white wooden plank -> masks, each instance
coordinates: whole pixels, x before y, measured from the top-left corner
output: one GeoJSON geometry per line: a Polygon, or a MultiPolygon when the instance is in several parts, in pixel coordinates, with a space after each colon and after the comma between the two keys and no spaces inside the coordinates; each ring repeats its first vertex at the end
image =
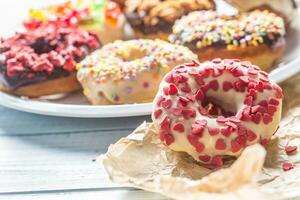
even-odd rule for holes
{"type": "Polygon", "coordinates": [[[60,190],[77,189],[117,187],[117,185],[111,183],[104,171],[97,162],[94,161],[100,154],[105,152],[109,144],[116,142],[121,137],[129,133],[125,131],[114,131],[110,132],[87,132],[80,134],[73,134],[41,135],[26,136],[22,137],[0,136],[0,192],[22,192],[27,191],[60,190]]]}
{"type": "Polygon", "coordinates": [[[44,193],[26,194],[6,195],[0,196],[1,199],[10,200],[46,200],[62,200],[60,199],[67,200],[103,200],[111,200],[115,199],[122,200],[165,200],[169,199],[165,197],[158,194],[156,194],[139,190],[112,190],[110,191],[78,191],[50,193],[44,193]]]}
{"type": "Polygon", "coordinates": [[[6,108],[0,106],[0,135],[11,135],[37,134],[58,133],[64,133],[89,131],[93,131],[100,130],[98,131],[121,130],[132,130],[134,129],[145,120],[150,121],[150,116],[144,116],[127,118],[103,119],[89,119],[71,118],[55,117],[32,114],[22,112],[13,110],[6,108]]]}

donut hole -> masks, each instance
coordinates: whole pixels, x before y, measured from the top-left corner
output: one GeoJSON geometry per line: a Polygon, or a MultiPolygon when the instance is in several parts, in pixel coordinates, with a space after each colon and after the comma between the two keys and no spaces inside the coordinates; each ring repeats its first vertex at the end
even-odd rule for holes
{"type": "Polygon", "coordinates": [[[202,106],[208,114],[208,117],[213,118],[218,118],[216,117],[221,116],[228,117],[235,116],[237,112],[236,110],[228,109],[230,106],[229,104],[223,101],[221,101],[211,97],[208,97],[202,101],[201,104],[202,106]]]}
{"type": "Polygon", "coordinates": [[[129,48],[131,49],[127,50],[127,56],[124,56],[123,54],[123,60],[127,62],[134,61],[139,59],[143,59],[142,58],[147,56],[147,52],[143,49],[133,48],[129,48]]]}

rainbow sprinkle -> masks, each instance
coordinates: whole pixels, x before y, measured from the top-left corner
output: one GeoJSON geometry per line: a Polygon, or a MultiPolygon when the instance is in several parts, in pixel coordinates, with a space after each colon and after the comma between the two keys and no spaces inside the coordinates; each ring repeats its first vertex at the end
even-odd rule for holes
{"type": "Polygon", "coordinates": [[[140,72],[153,70],[158,73],[164,73],[170,70],[169,64],[174,63],[179,61],[186,62],[198,57],[185,47],[171,44],[161,40],[154,40],[138,39],[140,40],[118,41],[106,45],[101,49],[97,50],[81,62],[76,68],[78,71],[78,77],[85,77],[84,73],[97,78],[98,83],[104,83],[109,79],[116,83],[122,80],[134,80],[135,78],[140,72]]]}
{"type": "Polygon", "coordinates": [[[176,44],[184,45],[195,44],[194,48],[201,49],[216,44],[224,45],[229,50],[233,50],[239,47],[257,46],[266,42],[271,43],[277,39],[283,37],[286,33],[283,19],[275,14],[266,10],[264,11],[255,10],[251,12],[232,16],[219,15],[214,11],[201,11],[193,12],[177,21],[173,27],[173,32],[169,37],[169,41],[176,44]]]}

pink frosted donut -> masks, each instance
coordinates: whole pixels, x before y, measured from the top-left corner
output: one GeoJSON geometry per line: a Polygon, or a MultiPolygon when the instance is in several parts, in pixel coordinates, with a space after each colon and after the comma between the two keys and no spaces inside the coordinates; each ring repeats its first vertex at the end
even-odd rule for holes
{"type": "Polygon", "coordinates": [[[195,62],[178,66],[168,73],[164,78],[160,85],[159,90],[154,100],[154,107],[152,115],[153,122],[158,131],[160,139],[172,150],[187,153],[197,160],[208,165],[222,166],[224,156],[238,156],[245,147],[255,143],[266,144],[277,129],[281,118],[282,97],[283,97],[281,88],[269,79],[268,74],[260,70],[257,66],[253,65],[249,62],[229,59],[216,59],[200,64],[195,62]]]}

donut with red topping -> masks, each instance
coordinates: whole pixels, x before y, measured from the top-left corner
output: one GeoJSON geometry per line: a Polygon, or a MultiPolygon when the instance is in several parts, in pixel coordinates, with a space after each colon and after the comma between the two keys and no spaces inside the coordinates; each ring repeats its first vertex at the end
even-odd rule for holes
{"type": "Polygon", "coordinates": [[[216,59],[202,63],[194,62],[178,66],[166,75],[160,85],[159,90],[154,100],[154,106],[152,114],[152,118],[158,133],[161,141],[174,151],[185,152],[198,161],[208,165],[222,166],[224,156],[238,156],[245,147],[258,142],[265,145],[277,129],[281,118],[282,96],[282,92],[280,87],[269,79],[268,74],[260,70],[260,68],[254,65],[249,62],[229,59],[216,59]]]}
{"type": "Polygon", "coordinates": [[[58,22],[52,22],[32,30],[28,30],[23,33],[17,33],[12,37],[5,39],[1,39],[0,44],[0,89],[7,92],[22,96],[36,97],[53,94],[71,92],[79,89],[80,85],[77,83],[75,65],[94,50],[100,46],[97,36],[82,29],[77,26],[63,26],[58,22]]]}
{"type": "Polygon", "coordinates": [[[284,20],[274,13],[264,10],[265,11],[256,10],[251,12],[238,14],[230,16],[226,15],[221,15],[214,11],[201,11],[193,12],[177,21],[173,27],[173,32],[169,37],[169,42],[186,46],[198,55],[200,62],[217,58],[229,59],[234,58],[249,61],[259,66],[264,70],[269,69],[282,55],[286,46],[285,37],[286,33],[284,20]]]}

